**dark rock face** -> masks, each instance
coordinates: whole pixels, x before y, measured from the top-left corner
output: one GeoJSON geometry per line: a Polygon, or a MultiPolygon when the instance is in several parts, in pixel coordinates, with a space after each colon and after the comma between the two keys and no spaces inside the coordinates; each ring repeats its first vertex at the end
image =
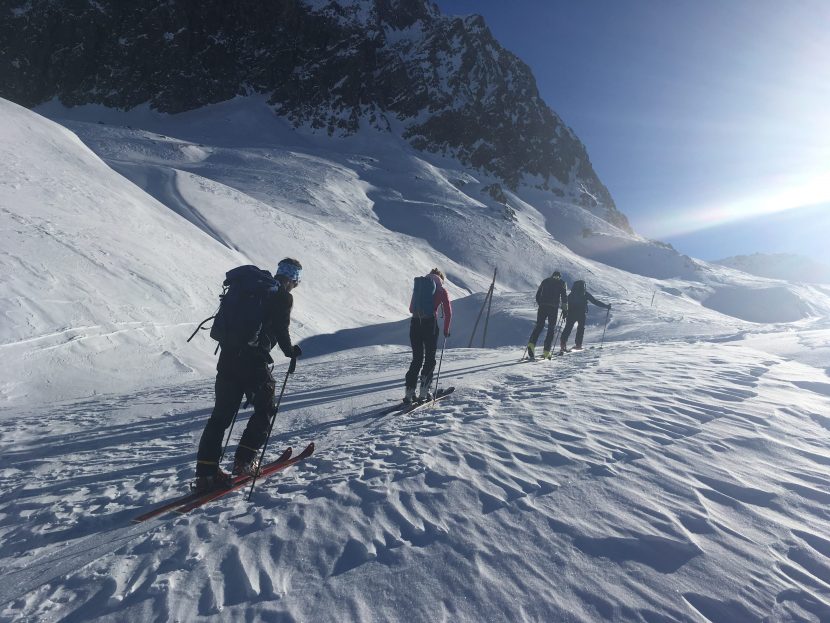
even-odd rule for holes
{"type": "Polygon", "coordinates": [[[295,123],[333,134],[352,134],[363,124],[401,133],[416,149],[449,155],[500,178],[509,189],[525,183],[563,195],[563,188],[589,210],[630,232],[628,223],[593,170],[582,142],[540,98],[531,69],[497,43],[481,17],[446,18],[427,0],[59,0],[12,0],[0,12],[0,96],[30,107],[56,97],[69,106],[94,103],[125,110],[146,102],[159,111],[175,113],[251,93],[266,93],[276,112],[295,123]]]}

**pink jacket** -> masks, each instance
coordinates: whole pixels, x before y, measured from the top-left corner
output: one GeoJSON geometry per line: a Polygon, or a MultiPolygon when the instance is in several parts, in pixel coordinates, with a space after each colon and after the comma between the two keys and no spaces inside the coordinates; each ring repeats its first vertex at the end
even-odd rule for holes
{"type": "MultiPolygon", "coordinates": [[[[452,308],[447,291],[443,286],[442,282],[439,276],[431,273],[429,276],[434,282],[436,286],[436,290],[433,296],[433,312],[436,317],[439,306],[443,305],[444,319],[444,334],[449,335],[452,316],[452,308]]],[[[413,302],[410,300],[409,312],[413,314],[413,302]]]]}

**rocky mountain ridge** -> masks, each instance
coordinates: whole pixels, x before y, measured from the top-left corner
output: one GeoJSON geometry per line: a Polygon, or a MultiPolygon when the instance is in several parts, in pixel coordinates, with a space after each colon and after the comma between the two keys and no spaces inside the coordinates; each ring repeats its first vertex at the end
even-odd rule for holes
{"type": "Polygon", "coordinates": [[[56,98],[70,106],[93,103],[126,110],[145,103],[162,112],[181,112],[246,94],[266,93],[275,112],[296,125],[335,135],[353,134],[365,126],[402,134],[416,149],[446,155],[500,178],[509,190],[525,184],[571,201],[630,233],[627,218],[616,209],[612,197],[593,170],[584,145],[540,97],[531,69],[497,42],[480,16],[446,18],[429,0],[276,0],[266,3],[252,0],[199,2],[143,0],[127,3],[110,1],[27,0],[0,14],[0,41],[7,42],[0,51],[0,96],[30,107],[56,98]]]}

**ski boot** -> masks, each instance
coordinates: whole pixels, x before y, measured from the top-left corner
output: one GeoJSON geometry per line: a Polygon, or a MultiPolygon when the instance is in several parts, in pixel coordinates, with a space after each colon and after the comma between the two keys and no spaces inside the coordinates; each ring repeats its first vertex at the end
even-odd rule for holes
{"type": "Polygon", "coordinates": [[[535,344],[529,342],[527,346],[527,349],[528,359],[533,360],[535,359],[535,344]]]}
{"type": "Polygon", "coordinates": [[[403,404],[411,404],[415,402],[415,388],[406,387],[405,392],[405,396],[403,399],[403,404]]]}
{"type": "Polygon", "coordinates": [[[218,468],[214,475],[202,476],[197,476],[194,483],[190,486],[195,493],[205,493],[219,489],[227,488],[231,486],[233,479],[231,475],[218,468]]]}
{"type": "Polygon", "coordinates": [[[433,396],[428,387],[424,387],[422,386],[419,393],[418,398],[418,402],[422,402],[429,401],[433,400],[433,396]]]}
{"type": "Polygon", "coordinates": [[[551,351],[549,350],[544,350],[543,353],[542,358],[550,360],[551,358],[551,351]]]}
{"type": "Polygon", "coordinates": [[[431,383],[431,377],[427,383],[426,379],[422,378],[420,384],[420,389],[418,397],[418,401],[422,402],[433,399],[433,397],[429,390],[431,383]]]}
{"type": "Polygon", "coordinates": [[[256,476],[259,471],[259,459],[255,455],[253,458],[246,460],[242,460],[238,458],[235,459],[234,465],[232,473],[235,475],[239,475],[256,476]]]}

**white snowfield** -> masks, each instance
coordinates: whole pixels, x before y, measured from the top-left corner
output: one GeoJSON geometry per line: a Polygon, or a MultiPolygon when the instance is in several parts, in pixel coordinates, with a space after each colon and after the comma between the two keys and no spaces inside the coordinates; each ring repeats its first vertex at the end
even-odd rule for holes
{"type": "MultiPolygon", "coordinates": [[[[586,212],[525,185],[501,205],[481,190],[495,182],[448,159],[416,152],[390,135],[367,131],[349,139],[330,139],[284,126],[258,98],[241,99],[174,117],[139,111],[41,109],[73,131],[0,99],[0,225],[2,229],[0,314],[0,621],[712,621],[830,621],[830,289],[755,277],[679,255],[666,247],[623,233],[586,212]],[[204,333],[185,343],[197,323],[214,312],[224,271],[246,262],[270,269],[287,254],[304,262],[303,282],[295,292],[292,333],[307,351],[288,383],[267,455],[316,442],[312,458],[260,482],[250,501],[238,491],[191,513],[132,525],[131,518],[186,491],[200,433],[212,407],[214,344],[204,333]],[[404,417],[386,412],[402,395],[402,378],[409,361],[407,310],[412,279],[435,265],[446,270],[456,314],[438,382],[457,388],[453,397],[404,417]],[[558,267],[569,282],[583,278],[594,296],[613,305],[604,339],[605,310],[591,307],[584,350],[536,363],[518,363],[535,317],[534,291],[539,280],[558,267]],[[465,348],[495,266],[500,269],[485,348],[465,348]]],[[[287,361],[279,356],[273,375],[281,386],[287,361]]],[[[231,453],[248,416],[245,410],[231,438],[231,453]]]]}
{"type": "Polygon", "coordinates": [[[718,264],[744,271],[751,274],[790,281],[830,284],[830,267],[807,257],[793,254],[778,253],[766,254],[757,253],[750,255],[743,255],[726,258],[717,261],[718,264]]]}

